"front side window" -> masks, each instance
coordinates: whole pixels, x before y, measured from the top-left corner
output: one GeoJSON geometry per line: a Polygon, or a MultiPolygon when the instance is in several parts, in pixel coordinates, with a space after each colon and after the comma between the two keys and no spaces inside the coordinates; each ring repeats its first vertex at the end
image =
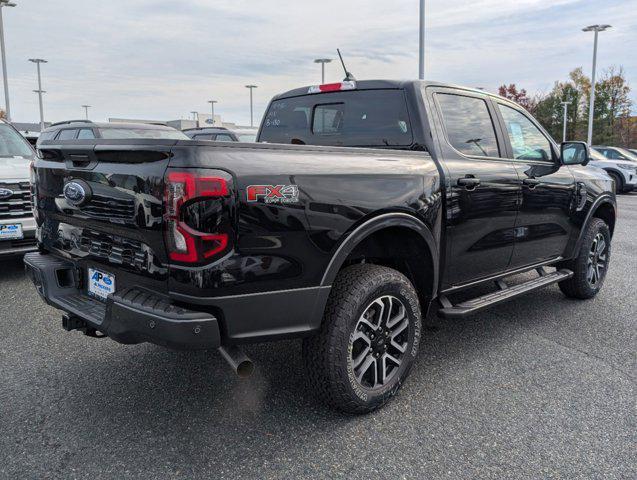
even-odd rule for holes
{"type": "Polygon", "coordinates": [[[508,136],[512,147],[514,159],[527,160],[552,161],[552,150],[550,141],[546,137],[531,121],[528,117],[517,110],[502,104],[498,104],[498,107],[504,120],[508,136]]]}
{"type": "Polygon", "coordinates": [[[225,142],[234,141],[232,137],[230,135],[226,134],[217,134],[215,140],[225,142]]]}
{"type": "Polygon", "coordinates": [[[59,140],[66,140],[75,139],[75,137],[77,133],[77,129],[63,129],[65,130],[61,130],[57,138],[59,140]]]}
{"type": "Polygon", "coordinates": [[[435,94],[441,109],[443,120],[449,142],[455,149],[464,154],[470,156],[499,157],[499,150],[493,122],[486,103],[484,99],[452,94],[435,94]]]}

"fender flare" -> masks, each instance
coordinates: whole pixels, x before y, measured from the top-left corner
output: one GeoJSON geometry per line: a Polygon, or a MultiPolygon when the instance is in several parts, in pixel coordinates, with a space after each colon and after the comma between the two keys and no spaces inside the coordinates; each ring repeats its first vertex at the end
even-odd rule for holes
{"type": "Polygon", "coordinates": [[[584,236],[590,222],[593,217],[594,213],[598,210],[601,205],[606,204],[610,204],[613,209],[616,219],[617,211],[617,207],[615,198],[610,194],[606,193],[599,196],[593,203],[589,209],[587,213],[584,221],[581,228],[576,242],[574,251],[576,255],[579,253],[584,236]]]}
{"type": "Polygon", "coordinates": [[[438,249],[433,235],[425,223],[413,216],[405,213],[396,212],[383,214],[372,218],[366,221],[354,229],[337,248],[328,265],[321,281],[321,286],[328,286],[332,284],[346,259],[357,245],[372,234],[383,229],[393,227],[405,227],[414,231],[420,235],[427,244],[432,259],[433,267],[433,281],[432,292],[427,292],[433,297],[437,291],[438,287],[439,271],[439,260],[438,249]]]}
{"type": "Polygon", "coordinates": [[[608,167],[603,169],[610,174],[611,172],[619,176],[622,181],[622,182],[626,182],[626,178],[624,174],[619,170],[615,168],[608,167]]]}

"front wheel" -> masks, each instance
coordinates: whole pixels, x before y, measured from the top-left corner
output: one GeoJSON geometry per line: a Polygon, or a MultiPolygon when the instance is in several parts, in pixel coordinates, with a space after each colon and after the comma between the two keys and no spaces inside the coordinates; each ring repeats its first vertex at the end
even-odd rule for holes
{"type": "Polygon", "coordinates": [[[321,330],[316,336],[303,340],[303,356],[309,384],[320,399],[329,405],[349,413],[366,413],[379,408],[395,394],[407,376],[417,356],[421,333],[421,313],[418,298],[413,286],[405,276],[395,270],[382,266],[362,264],[348,267],[339,274],[333,286],[328,301],[321,330]]]}
{"type": "Polygon", "coordinates": [[[582,299],[592,298],[601,290],[609,267],[611,248],[611,239],[609,227],[603,220],[594,217],[587,227],[578,256],[574,259],[564,263],[563,266],[573,271],[574,275],[569,279],[558,284],[561,290],[567,297],[582,299]]]}

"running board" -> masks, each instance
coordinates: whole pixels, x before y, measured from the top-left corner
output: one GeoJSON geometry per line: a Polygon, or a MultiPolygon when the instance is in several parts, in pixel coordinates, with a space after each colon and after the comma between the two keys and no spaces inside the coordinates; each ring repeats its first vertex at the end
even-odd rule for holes
{"type": "Polygon", "coordinates": [[[491,306],[499,304],[514,298],[534,291],[567,279],[573,276],[573,272],[566,269],[562,269],[548,274],[541,266],[537,270],[539,277],[517,285],[509,286],[502,280],[497,280],[498,291],[472,299],[453,305],[445,295],[439,297],[442,308],[438,311],[439,315],[446,318],[460,318],[468,316],[491,306]]]}

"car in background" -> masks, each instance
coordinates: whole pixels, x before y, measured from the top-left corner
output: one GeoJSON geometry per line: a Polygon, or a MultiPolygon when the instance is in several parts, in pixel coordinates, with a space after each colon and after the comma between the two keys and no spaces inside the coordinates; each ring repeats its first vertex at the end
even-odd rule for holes
{"type": "Polygon", "coordinates": [[[624,160],[628,161],[637,162],[637,155],[630,150],[625,148],[620,147],[598,146],[593,146],[592,148],[600,153],[608,159],[615,160],[624,160]]]}
{"type": "Polygon", "coordinates": [[[25,130],[27,131],[21,131],[19,132],[31,145],[35,147],[37,140],[39,136],[39,132],[35,131],[31,131],[25,130]]]}
{"type": "Polygon", "coordinates": [[[590,149],[589,160],[589,165],[605,170],[613,179],[615,183],[615,189],[616,193],[628,192],[637,188],[637,163],[629,160],[614,160],[606,157],[594,148],[590,149]]]}
{"type": "Polygon", "coordinates": [[[36,155],[34,150],[26,139],[10,124],[4,120],[0,120],[0,257],[25,253],[36,249],[36,241],[35,236],[36,226],[32,211],[30,184],[30,165],[36,155]]]}
{"type": "Polygon", "coordinates": [[[224,127],[199,127],[195,128],[190,128],[182,131],[185,135],[194,140],[223,141],[238,142],[239,138],[230,130],[224,127]]]}
{"type": "Polygon", "coordinates": [[[234,132],[238,138],[240,142],[247,142],[249,143],[256,142],[257,135],[258,133],[258,129],[249,129],[235,129],[234,132]]]}
{"type": "Polygon", "coordinates": [[[98,123],[87,120],[70,120],[55,123],[41,132],[37,142],[38,147],[43,141],[54,140],[81,140],[104,139],[163,139],[186,140],[189,138],[185,134],[174,128],[163,125],[139,123],[98,123]]]}
{"type": "Polygon", "coordinates": [[[636,155],[637,155],[637,149],[629,149],[630,152],[636,155]]]}

